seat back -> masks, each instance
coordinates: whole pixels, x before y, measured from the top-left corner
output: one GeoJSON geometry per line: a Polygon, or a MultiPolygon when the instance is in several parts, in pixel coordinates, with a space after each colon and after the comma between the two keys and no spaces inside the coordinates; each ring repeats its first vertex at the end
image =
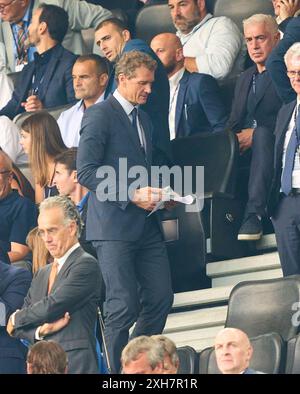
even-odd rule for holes
{"type": "MultiPolygon", "coordinates": [[[[286,344],[278,333],[270,333],[262,335],[250,339],[253,349],[253,355],[251,359],[249,367],[252,369],[269,374],[275,374],[282,373],[284,370],[286,355],[286,344]]],[[[217,364],[214,348],[207,348],[202,351],[199,356],[199,374],[220,374],[217,364]]]]}
{"type": "Polygon", "coordinates": [[[141,39],[149,43],[156,34],[167,32],[175,33],[176,31],[171,18],[169,9],[167,4],[157,4],[159,5],[147,6],[142,8],[138,14],[136,19],[135,26],[136,37],[141,39]]]}
{"type": "Polygon", "coordinates": [[[297,335],[297,336],[289,340],[287,344],[287,349],[286,366],[285,373],[288,374],[300,374],[300,335],[297,335]]]}
{"type": "MultiPolygon", "coordinates": [[[[202,133],[188,137],[172,140],[172,148],[174,159],[174,163],[182,168],[185,166],[204,166],[204,190],[206,194],[217,192],[234,194],[236,181],[238,152],[238,146],[235,134],[231,132],[223,132],[217,133],[202,133]]],[[[193,188],[192,192],[195,193],[196,179],[193,179],[193,188]]]]}
{"type": "Polygon", "coordinates": [[[269,14],[274,15],[274,11],[271,0],[239,0],[238,2],[230,0],[214,0],[210,2],[210,8],[212,8],[214,16],[226,16],[233,20],[237,25],[242,32],[243,30],[243,20],[249,17],[254,14],[269,14]]]}
{"type": "Polygon", "coordinates": [[[268,280],[242,282],[235,286],[230,295],[227,316],[225,326],[238,328],[244,331],[251,337],[272,332],[276,332],[281,335],[284,340],[289,340],[297,334],[299,328],[293,322],[293,316],[295,312],[292,308],[293,304],[299,301],[300,293],[300,275],[289,276],[291,277],[268,280]]]}
{"type": "MultiPolygon", "coordinates": [[[[66,104],[66,105],[54,107],[53,108],[45,109],[49,114],[50,114],[57,120],[62,112],[68,109],[75,104],[66,104]]],[[[36,112],[24,112],[22,113],[17,115],[13,120],[13,121],[20,129],[24,120],[35,113],[36,112]]]]}
{"type": "Polygon", "coordinates": [[[110,10],[119,9],[125,10],[134,9],[136,5],[137,1],[138,0],[125,0],[127,1],[121,0],[98,0],[96,4],[100,5],[105,8],[110,10]]]}
{"type": "Polygon", "coordinates": [[[205,236],[200,211],[192,212],[186,212],[186,205],[180,204],[170,211],[164,210],[161,215],[163,231],[171,270],[172,284],[174,292],[180,292],[198,289],[207,285],[205,273],[206,251],[205,236]]]}
{"type": "Polygon", "coordinates": [[[177,348],[177,352],[179,357],[179,363],[178,374],[193,374],[197,373],[198,367],[198,355],[194,348],[193,348],[189,346],[185,346],[177,348]]]}

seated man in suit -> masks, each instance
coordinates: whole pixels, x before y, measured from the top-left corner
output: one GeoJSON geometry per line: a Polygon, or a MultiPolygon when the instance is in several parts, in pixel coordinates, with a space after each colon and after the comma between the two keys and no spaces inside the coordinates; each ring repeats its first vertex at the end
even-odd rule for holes
{"type": "Polygon", "coordinates": [[[283,106],[278,115],[275,132],[276,139],[275,144],[274,173],[268,208],[274,226],[277,244],[282,270],[284,276],[295,275],[300,274],[300,262],[299,258],[300,242],[299,228],[300,190],[299,142],[300,118],[299,112],[300,92],[300,44],[295,42],[288,50],[285,56],[285,61],[292,87],[297,95],[297,100],[283,106]]]}
{"type": "Polygon", "coordinates": [[[245,55],[242,36],[238,28],[233,21],[226,17],[214,17],[208,12],[206,4],[207,0],[168,0],[170,12],[173,23],[177,30],[177,34],[182,43],[185,60],[185,68],[190,72],[198,72],[208,74],[219,80],[226,78],[229,74],[236,76],[243,70],[245,61],[245,55]]]}
{"type": "MultiPolygon", "coordinates": [[[[147,44],[143,41],[139,39],[132,39],[129,31],[126,27],[123,22],[115,18],[112,18],[100,23],[95,32],[95,40],[97,44],[103,52],[105,57],[112,63],[117,62],[124,53],[135,50],[146,53],[152,57],[157,63],[157,67],[151,93],[146,103],[140,106],[149,116],[153,124],[153,135],[152,139],[153,147],[153,163],[159,165],[166,164],[166,159],[168,163],[172,163],[168,122],[169,100],[169,85],[167,75],[165,70],[159,59],[147,44]]],[[[115,71],[114,67],[111,73],[109,79],[105,94],[105,98],[116,90],[115,71]]]]}
{"type": "Polygon", "coordinates": [[[217,364],[222,374],[259,374],[263,373],[249,368],[249,364],[253,353],[253,349],[249,339],[246,333],[236,328],[224,328],[216,336],[214,345],[217,364]]]}
{"type": "Polygon", "coordinates": [[[227,120],[227,116],[226,111],[220,97],[220,90],[214,78],[206,74],[190,73],[184,69],[183,47],[179,39],[175,34],[169,33],[162,33],[153,38],[150,45],[152,49],[160,59],[166,70],[169,79],[170,89],[169,123],[170,135],[170,139],[184,137],[201,132],[216,132],[224,130],[227,120]]]}
{"type": "Polygon", "coordinates": [[[42,5],[34,12],[29,29],[29,35],[28,39],[31,45],[36,45],[37,51],[34,56],[34,60],[26,65],[21,72],[19,82],[14,90],[12,98],[0,111],[0,116],[5,115],[12,120],[16,115],[25,111],[30,112],[75,102],[75,98],[72,80],[72,68],[77,56],[62,47],[61,43],[67,31],[68,25],[68,14],[62,8],[51,5],[42,5]]]}
{"type": "Polygon", "coordinates": [[[0,245],[6,254],[7,252],[11,263],[16,262],[24,259],[29,252],[29,248],[26,244],[26,237],[30,230],[36,226],[37,213],[35,204],[28,199],[19,195],[17,191],[12,189],[13,175],[13,171],[12,162],[4,152],[0,149],[0,216],[1,220],[0,231],[0,245]]]}
{"type": "Polygon", "coordinates": [[[240,167],[250,167],[250,173],[248,185],[248,200],[243,222],[238,235],[238,239],[247,241],[258,240],[262,235],[261,217],[265,215],[266,204],[272,177],[273,160],[274,138],[273,134],[277,115],[282,103],[275,90],[265,65],[266,59],[279,40],[279,33],[275,19],[269,15],[258,14],[252,16],[244,21],[244,33],[249,55],[255,64],[244,72],[237,81],[228,128],[237,134],[241,156],[240,157],[240,167]]]}
{"type": "Polygon", "coordinates": [[[31,283],[31,274],[28,270],[10,265],[0,261],[0,374],[20,374],[26,372],[26,358],[27,348],[22,344],[20,340],[10,337],[6,331],[6,324],[10,315],[17,309],[21,308],[31,283]]]}
{"type": "Polygon", "coordinates": [[[79,101],[72,107],[61,113],[57,121],[60,128],[61,134],[64,142],[67,147],[78,147],[80,126],[85,110],[94,104],[104,100],[104,92],[107,84],[109,71],[106,59],[94,54],[90,55],[80,56],[76,61],[73,67],[72,73],[75,96],[79,101]]]}
{"type": "MultiPolygon", "coordinates": [[[[111,12],[100,6],[91,5],[84,1],[78,0],[1,0],[0,11],[0,36],[4,43],[6,52],[6,61],[8,70],[12,72],[19,71],[29,62],[34,60],[35,45],[28,49],[26,40],[29,32],[28,27],[32,21],[32,17],[36,10],[42,3],[61,7],[66,11],[69,16],[68,30],[63,42],[63,46],[73,53],[82,54],[84,50],[84,45],[81,33],[81,29],[95,28],[103,19],[111,17],[111,12]]],[[[60,21],[54,18],[54,22],[59,27],[60,21]]]]}
{"type": "Polygon", "coordinates": [[[40,212],[38,220],[39,233],[54,261],[39,270],[34,279],[25,300],[22,309],[13,313],[8,322],[7,331],[15,337],[26,339],[31,345],[37,340],[50,339],[59,343],[67,353],[69,362],[69,373],[98,373],[98,367],[96,349],[95,329],[97,316],[97,307],[99,299],[99,289],[100,273],[97,260],[83,251],[78,242],[81,229],[81,220],[75,204],[68,197],[56,196],[44,200],[40,205],[40,212]]]}

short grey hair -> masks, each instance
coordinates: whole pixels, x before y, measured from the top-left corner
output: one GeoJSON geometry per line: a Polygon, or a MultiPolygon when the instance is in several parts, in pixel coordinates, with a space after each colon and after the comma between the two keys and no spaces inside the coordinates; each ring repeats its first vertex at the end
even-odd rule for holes
{"type": "Polygon", "coordinates": [[[284,56],[284,60],[287,67],[287,65],[288,59],[295,56],[296,57],[300,57],[300,42],[296,42],[298,43],[295,43],[289,48],[284,56]]]}
{"type": "Polygon", "coordinates": [[[155,71],[157,67],[157,62],[149,55],[145,53],[138,51],[129,51],[131,52],[124,53],[116,65],[115,74],[115,78],[118,83],[118,78],[120,74],[124,74],[128,79],[134,78],[135,76],[136,69],[142,67],[142,66],[146,68],[150,71],[155,71]]]}
{"type": "Polygon", "coordinates": [[[255,14],[244,20],[243,21],[243,26],[244,28],[250,25],[257,24],[264,24],[267,28],[267,29],[270,33],[275,34],[279,31],[278,29],[278,25],[275,18],[273,16],[265,14],[255,14]]]}
{"type": "Polygon", "coordinates": [[[50,197],[42,201],[39,207],[39,213],[48,209],[55,208],[59,208],[63,211],[65,224],[72,222],[70,221],[75,221],[77,228],[77,238],[79,238],[81,233],[82,227],[82,223],[80,215],[78,209],[74,203],[69,197],[65,196],[53,196],[55,197],[50,197]]]}
{"type": "Polygon", "coordinates": [[[126,346],[123,350],[121,356],[121,360],[122,366],[126,366],[131,362],[136,360],[140,355],[145,353],[152,369],[154,369],[160,362],[163,363],[164,359],[164,351],[161,345],[156,341],[152,338],[147,336],[141,336],[131,340],[126,346]]]}
{"type": "Polygon", "coordinates": [[[162,348],[164,352],[164,354],[169,356],[171,361],[174,366],[178,367],[179,365],[179,357],[177,351],[176,345],[175,344],[172,340],[167,337],[163,335],[152,335],[151,338],[152,338],[159,343],[159,344],[162,348]]]}

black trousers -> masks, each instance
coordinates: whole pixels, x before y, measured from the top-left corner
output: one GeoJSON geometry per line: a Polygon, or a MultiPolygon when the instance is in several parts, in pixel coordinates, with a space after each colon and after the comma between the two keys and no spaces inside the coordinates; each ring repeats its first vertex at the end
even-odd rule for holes
{"type": "Polygon", "coordinates": [[[96,248],[99,262],[106,288],[106,299],[104,305],[105,337],[112,373],[120,373],[120,359],[122,350],[128,341],[130,328],[136,322],[132,337],[158,334],[163,331],[167,317],[173,302],[173,295],[169,264],[165,245],[158,224],[154,217],[146,218],[146,223],[141,237],[137,242],[114,241],[94,241],[93,244],[96,248]]]}
{"type": "Polygon", "coordinates": [[[273,226],[274,226],[277,244],[283,275],[287,276],[296,274],[300,274],[300,194],[292,196],[282,196],[278,205],[275,213],[272,218],[273,226]]]}
{"type": "Polygon", "coordinates": [[[245,164],[248,160],[250,167],[250,172],[248,186],[248,201],[246,207],[246,214],[253,213],[263,216],[266,214],[266,206],[272,180],[273,172],[274,143],[275,139],[272,131],[264,127],[257,127],[254,131],[252,145],[251,149],[244,153],[242,160],[245,164]]]}

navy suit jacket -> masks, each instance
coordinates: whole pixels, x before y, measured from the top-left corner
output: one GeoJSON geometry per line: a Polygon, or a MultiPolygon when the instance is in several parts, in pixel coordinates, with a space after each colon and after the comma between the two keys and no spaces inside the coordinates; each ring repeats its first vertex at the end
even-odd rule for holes
{"type": "MultiPolygon", "coordinates": [[[[139,39],[132,39],[126,43],[122,53],[133,51],[139,51],[150,55],[157,63],[157,68],[155,74],[155,79],[152,87],[152,91],[148,99],[146,104],[140,107],[149,115],[153,125],[153,137],[152,141],[153,145],[153,163],[158,165],[165,164],[167,160],[170,164],[172,161],[169,128],[168,123],[169,101],[169,81],[165,70],[160,60],[148,45],[143,41],[139,39]]],[[[105,96],[106,97],[116,89],[115,74],[114,69],[113,69],[109,79],[108,85],[106,89],[105,96]]]]}
{"type": "MultiPolygon", "coordinates": [[[[252,88],[252,84],[253,76],[256,70],[256,65],[254,65],[241,74],[237,81],[230,116],[227,127],[234,132],[239,132],[244,126],[247,110],[247,101],[250,88],[252,88]]],[[[254,117],[257,122],[257,127],[265,127],[272,131],[275,129],[276,120],[280,107],[281,109],[282,102],[277,93],[269,75],[269,81],[265,90],[261,92],[261,96],[257,98],[254,114],[254,117]]]]}
{"type": "Polygon", "coordinates": [[[29,289],[31,282],[31,273],[24,269],[15,267],[4,263],[0,261],[0,309],[2,313],[5,308],[5,316],[3,316],[1,312],[0,321],[0,373],[25,373],[25,359],[27,350],[19,340],[9,336],[6,331],[6,324],[10,315],[18,309],[22,307],[24,299],[29,289]]]}
{"type": "MultiPolygon", "coordinates": [[[[148,212],[131,203],[127,193],[126,180],[129,187],[135,179],[127,179],[127,171],[134,166],[141,166],[149,171],[152,161],[152,146],[151,142],[152,124],[147,114],[141,110],[138,115],[143,127],[146,139],[146,158],[140,147],[140,143],[137,134],[124,110],[112,94],[108,99],[87,109],[83,117],[77,159],[77,167],[79,183],[91,190],[88,206],[86,234],[87,240],[105,240],[136,241],[141,237],[148,212]],[[100,191],[100,181],[106,178],[105,174],[100,175],[101,168],[105,171],[105,165],[113,168],[116,175],[116,181],[111,187],[112,192],[116,191],[116,201],[101,201],[95,192],[100,191]],[[119,169],[119,158],[127,159],[127,164],[123,163],[119,169]],[[125,192],[124,199],[120,196],[125,192]]],[[[147,173],[143,181],[143,186],[149,185],[147,173]]]]}
{"type": "Polygon", "coordinates": [[[284,33],[283,37],[277,45],[270,54],[266,63],[266,66],[270,73],[272,79],[276,88],[278,94],[281,98],[284,103],[288,103],[296,99],[296,93],[292,88],[288,77],[286,73],[287,69],[284,60],[284,56],[289,48],[295,43],[300,41],[300,17],[296,17],[294,18],[289,18],[280,24],[280,28],[284,33]]]}
{"type": "Polygon", "coordinates": [[[181,79],[177,98],[175,120],[175,126],[176,138],[180,137],[184,137],[201,132],[215,132],[224,131],[227,120],[227,114],[224,106],[221,100],[219,87],[214,78],[206,74],[192,73],[185,71],[181,79]]]}
{"type": "Polygon", "coordinates": [[[279,112],[276,125],[275,132],[274,169],[274,174],[268,204],[268,212],[271,217],[276,209],[279,199],[281,184],[282,166],[282,162],[283,150],[286,132],[288,128],[290,120],[296,104],[296,100],[290,103],[283,106],[279,112]]]}
{"type": "MultiPolygon", "coordinates": [[[[53,49],[45,76],[38,92],[38,97],[43,104],[44,108],[49,108],[72,103],[76,101],[73,85],[72,74],[72,67],[77,58],[77,56],[65,49],[59,44],[53,49]]],[[[18,114],[25,111],[21,104],[23,102],[27,100],[29,88],[31,88],[33,76],[35,72],[35,62],[33,61],[26,65],[21,72],[18,84],[15,89],[12,97],[5,107],[1,108],[0,115],[4,115],[12,119],[18,114]]]]}

